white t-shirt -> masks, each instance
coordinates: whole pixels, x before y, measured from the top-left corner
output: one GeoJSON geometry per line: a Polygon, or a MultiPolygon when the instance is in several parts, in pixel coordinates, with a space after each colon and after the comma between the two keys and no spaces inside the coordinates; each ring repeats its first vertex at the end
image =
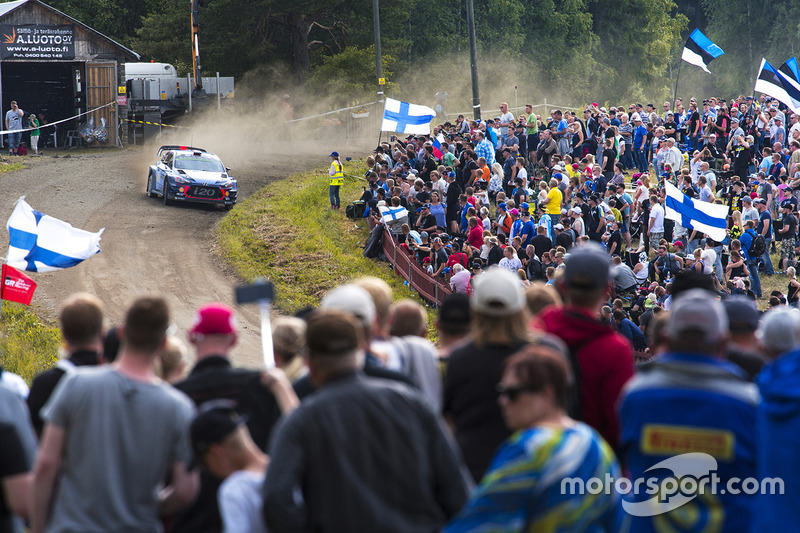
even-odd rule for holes
{"type": "Polygon", "coordinates": [[[230,475],[221,485],[218,492],[218,503],[223,524],[223,531],[227,533],[266,533],[267,531],[262,512],[262,490],[265,474],[247,471],[237,471],[230,475]]]}
{"type": "Polygon", "coordinates": [[[703,262],[704,267],[703,272],[705,274],[712,274],[713,272],[717,257],[717,253],[712,249],[704,249],[701,254],[701,259],[703,262]]]}
{"type": "Polygon", "coordinates": [[[516,255],[510,259],[505,257],[501,259],[498,265],[500,268],[504,268],[515,274],[518,270],[522,268],[522,263],[516,255]]]}
{"type": "Polygon", "coordinates": [[[650,207],[650,218],[653,222],[652,226],[650,231],[654,233],[664,233],[664,209],[660,204],[656,203],[656,204],[650,207]]]}

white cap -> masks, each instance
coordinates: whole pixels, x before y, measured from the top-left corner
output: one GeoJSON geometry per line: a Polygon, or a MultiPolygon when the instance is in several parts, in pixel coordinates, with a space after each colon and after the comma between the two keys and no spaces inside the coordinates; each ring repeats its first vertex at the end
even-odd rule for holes
{"type": "Polygon", "coordinates": [[[769,310],[762,317],[757,332],[757,336],[766,351],[778,354],[788,352],[800,346],[800,310],[785,306],[781,306],[769,310]]]}
{"type": "Polygon", "coordinates": [[[728,332],[728,321],[727,314],[722,303],[711,293],[703,289],[692,289],[677,296],[672,306],[667,329],[670,339],[678,340],[684,332],[691,330],[703,332],[708,342],[718,342],[725,338],[728,332]]]}
{"type": "Polygon", "coordinates": [[[472,310],[485,315],[500,317],[505,317],[513,315],[522,311],[526,305],[524,289],[519,278],[507,270],[496,267],[481,273],[473,279],[472,284],[474,291],[470,301],[472,310]]]}
{"type": "Polygon", "coordinates": [[[631,117],[631,121],[641,121],[641,118],[639,114],[640,113],[634,112],[631,117]]]}
{"type": "Polygon", "coordinates": [[[346,311],[350,313],[366,324],[371,324],[376,316],[376,311],[374,303],[369,293],[361,287],[350,284],[345,284],[334,289],[324,296],[320,304],[319,309],[346,311]]]}

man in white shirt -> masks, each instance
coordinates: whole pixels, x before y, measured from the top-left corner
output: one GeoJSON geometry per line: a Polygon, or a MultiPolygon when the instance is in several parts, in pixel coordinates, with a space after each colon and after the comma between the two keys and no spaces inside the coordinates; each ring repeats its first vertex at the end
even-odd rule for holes
{"type": "Polygon", "coordinates": [[[516,274],[518,270],[522,268],[522,264],[515,252],[513,246],[509,245],[503,250],[504,258],[500,260],[498,266],[509,271],[514,274],[516,274]]]}
{"type": "Polygon", "coordinates": [[[651,195],[650,200],[650,210],[648,230],[649,243],[652,250],[658,250],[659,242],[663,237],[664,233],[664,217],[665,213],[663,208],[660,204],[657,195],[651,195]]]}
{"type": "Polygon", "coordinates": [[[752,199],[748,196],[744,196],[742,199],[742,223],[746,222],[750,220],[757,222],[759,218],[759,211],[752,206],[752,199]]]}
{"type": "Polygon", "coordinates": [[[667,152],[664,157],[664,166],[669,165],[671,170],[676,173],[679,172],[683,165],[684,160],[681,152],[675,145],[675,139],[671,137],[667,137],[667,152]]]}

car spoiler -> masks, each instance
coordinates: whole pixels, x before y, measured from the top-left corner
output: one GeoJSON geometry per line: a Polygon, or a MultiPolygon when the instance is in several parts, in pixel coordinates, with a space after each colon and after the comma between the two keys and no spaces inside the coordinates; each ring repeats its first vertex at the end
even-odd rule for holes
{"type": "Polygon", "coordinates": [[[159,148],[157,156],[159,159],[163,151],[176,150],[197,151],[202,152],[206,152],[206,150],[199,148],[189,146],[173,145],[164,145],[159,148]]]}

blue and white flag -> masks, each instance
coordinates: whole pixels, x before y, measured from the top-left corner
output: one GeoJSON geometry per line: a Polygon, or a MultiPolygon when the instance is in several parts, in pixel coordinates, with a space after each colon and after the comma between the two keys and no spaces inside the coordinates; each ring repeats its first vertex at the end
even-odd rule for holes
{"type": "Polygon", "coordinates": [[[408,210],[400,206],[396,207],[384,206],[379,206],[379,210],[382,217],[381,219],[384,224],[388,224],[399,220],[408,217],[408,210]]]}
{"type": "Polygon", "coordinates": [[[786,105],[795,113],[800,113],[800,84],[794,82],[778,69],[762,58],[762,61],[756,81],[754,90],[775,98],[786,105]]]}
{"type": "Polygon", "coordinates": [[[104,228],[95,234],[81,229],[77,229],[65,222],[36,211],[25,201],[23,196],[17,202],[7,224],[9,235],[9,247],[6,264],[18,269],[36,272],[44,272],[62,269],[74,266],[95,254],[100,252],[99,242],[104,228]]]}
{"type": "Polygon", "coordinates": [[[793,56],[782,64],[778,70],[785,75],[785,77],[795,85],[800,87],[800,68],[798,68],[797,58],[793,56]]]}
{"type": "Polygon", "coordinates": [[[683,50],[682,57],[683,60],[700,67],[707,72],[710,73],[707,67],[712,60],[724,54],[723,50],[715,44],[699,30],[695,29],[690,35],[683,50]]]}
{"type": "Polygon", "coordinates": [[[675,221],[685,228],[689,228],[704,233],[716,241],[723,241],[727,235],[726,231],[729,208],[725,205],[711,203],[692,198],[684,194],[676,187],[669,182],[665,181],[666,194],[665,207],[665,217],[675,221]]]}
{"type": "Polygon", "coordinates": [[[436,114],[432,108],[425,106],[403,102],[389,98],[387,98],[381,127],[381,131],[412,134],[426,135],[430,134],[430,123],[436,114]]]}

